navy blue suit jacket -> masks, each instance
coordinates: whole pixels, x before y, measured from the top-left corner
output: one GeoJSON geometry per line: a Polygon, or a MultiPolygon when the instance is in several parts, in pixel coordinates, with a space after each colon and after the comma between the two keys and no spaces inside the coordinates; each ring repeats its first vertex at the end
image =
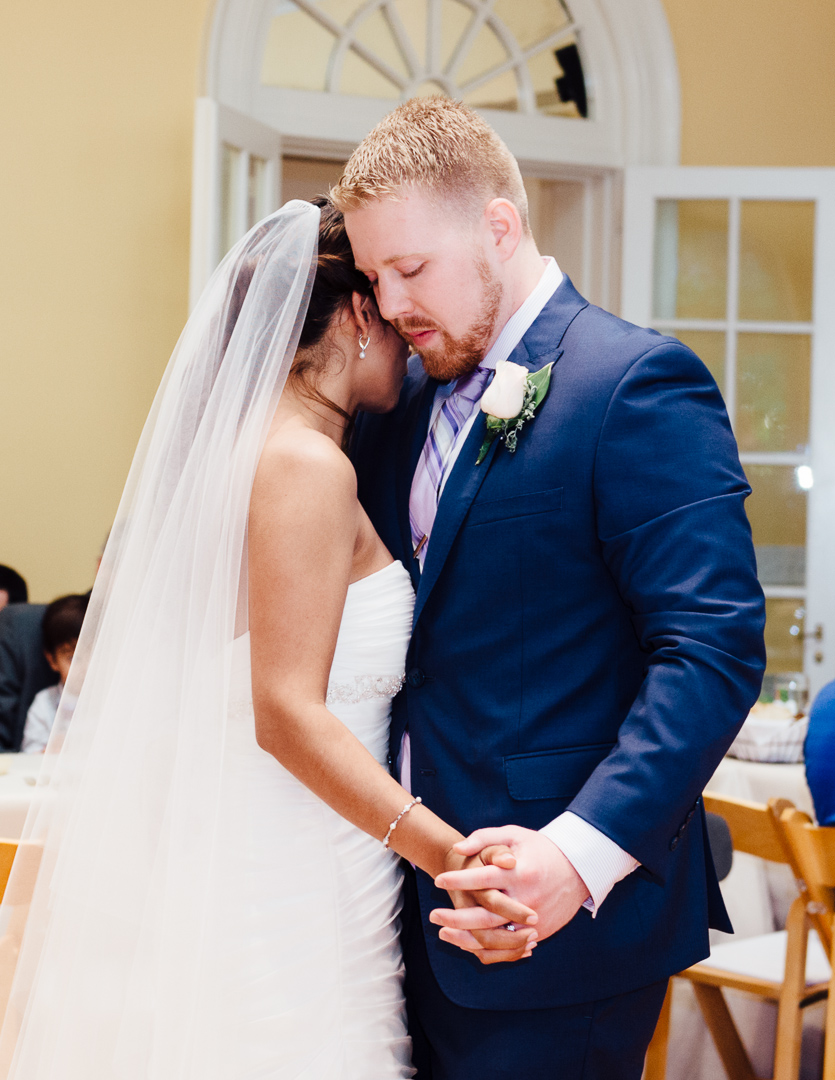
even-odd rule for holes
{"type": "Polygon", "coordinates": [[[549,394],[523,432],[513,455],[496,440],[481,466],[475,463],[485,430],[480,414],[446,483],[421,576],[412,557],[407,508],[411,482],[425,436],[436,385],[415,360],[395,413],[360,418],[354,454],[361,499],[388,549],[412,569],[417,595],[405,690],[395,699],[391,735],[394,752],[408,723],[411,740],[413,793],[461,832],[511,823],[537,829],[569,808],[638,859],[642,867],[615,886],[594,920],[585,909],[525,961],[488,967],[440,939],[427,914],[450,901],[424,873],[417,873],[421,911],[432,968],[444,993],[459,1005],[488,1009],[544,1008],[612,996],[656,981],[708,955],[707,922],[730,930],[706,844],[700,794],[757,696],[764,666],[764,607],[744,505],[749,490],[719,390],[699,358],[676,340],[626,323],[584,301],[566,278],[509,359],[534,371],[553,361],[549,394]]]}
{"type": "Polygon", "coordinates": [[[57,683],[59,677],[48,665],[43,650],[42,620],[47,605],[22,603],[9,605],[0,612],[0,752],[16,752],[20,749],[27,712],[36,694],[46,687],[57,683]]]}

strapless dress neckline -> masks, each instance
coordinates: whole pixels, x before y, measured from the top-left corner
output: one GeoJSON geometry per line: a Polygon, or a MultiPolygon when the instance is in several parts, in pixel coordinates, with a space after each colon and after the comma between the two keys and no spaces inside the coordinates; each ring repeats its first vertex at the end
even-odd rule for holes
{"type": "Polygon", "coordinates": [[[410,576],[403,563],[398,560],[394,560],[382,568],[371,573],[354,581],[349,584],[349,589],[371,582],[373,579],[377,579],[396,568],[408,577],[410,576]]]}

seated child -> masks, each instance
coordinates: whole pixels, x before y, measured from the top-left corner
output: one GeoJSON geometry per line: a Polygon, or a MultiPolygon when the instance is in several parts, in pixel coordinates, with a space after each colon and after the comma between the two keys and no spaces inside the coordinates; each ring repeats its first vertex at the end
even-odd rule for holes
{"type": "Polygon", "coordinates": [[[58,684],[40,691],[35,697],[27,713],[21,749],[22,753],[37,753],[45,750],[72,660],[88,603],[89,596],[71,594],[54,600],[46,609],[43,618],[43,646],[46,659],[50,666],[59,676],[58,684]]]}

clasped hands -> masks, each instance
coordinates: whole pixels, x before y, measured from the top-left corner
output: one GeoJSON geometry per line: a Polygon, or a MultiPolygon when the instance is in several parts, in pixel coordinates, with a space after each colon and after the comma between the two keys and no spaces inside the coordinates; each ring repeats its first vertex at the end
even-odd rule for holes
{"type": "Polygon", "coordinates": [[[454,845],[447,858],[448,868],[435,879],[436,886],[449,892],[455,908],[437,908],[430,913],[430,921],[441,926],[439,938],[474,954],[484,964],[513,961],[530,956],[537,943],[555,933],[571,920],[590,894],[583,880],[557,846],[542,833],[516,826],[478,830],[454,845]]]}

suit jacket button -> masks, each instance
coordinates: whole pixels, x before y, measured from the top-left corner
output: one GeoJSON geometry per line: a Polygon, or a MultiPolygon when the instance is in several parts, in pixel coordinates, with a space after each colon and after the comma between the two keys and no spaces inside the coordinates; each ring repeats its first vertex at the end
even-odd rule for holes
{"type": "Polygon", "coordinates": [[[412,688],[418,688],[422,686],[426,679],[425,672],[420,667],[416,667],[409,670],[406,677],[407,684],[412,688]]]}
{"type": "Polygon", "coordinates": [[[669,844],[669,849],[674,852],[679,843],[679,837],[675,835],[669,844]]]}

